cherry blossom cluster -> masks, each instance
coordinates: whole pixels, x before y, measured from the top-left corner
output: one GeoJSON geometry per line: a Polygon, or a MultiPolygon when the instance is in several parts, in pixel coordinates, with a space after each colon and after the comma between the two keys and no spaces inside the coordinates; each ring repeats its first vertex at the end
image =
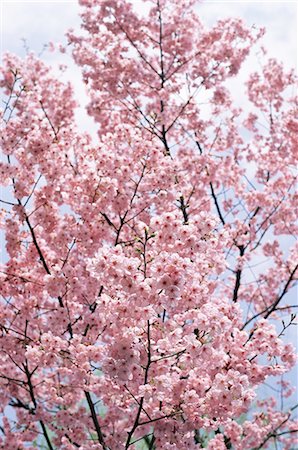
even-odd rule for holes
{"type": "Polygon", "coordinates": [[[144,12],[128,0],[81,0],[83,32],[70,30],[66,36],[75,62],[81,69],[89,101],[86,113],[94,118],[98,132],[97,138],[81,131],[74,114],[78,105],[71,84],[60,81],[46,64],[31,52],[25,59],[9,54],[4,56],[0,74],[4,103],[1,113],[1,183],[5,196],[1,198],[0,228],[5,238],[6,249],[0,268],[0,400],[1,410],[0,447],[8,450],[41,448],[68,450],[166,449],[255,450],[277,446],[290,450],[298,440],[292,387],[283,377],[296,365],[295,347],[284,338],[296,320],[290,294],[297,277],[297,245],[291,243],[298,227],[295,223],[297,136],[296,101],[292,93],[296,78],[274,59],[265,60],[261,71],[251,74],[246,85],[250,109],[243,111],[236,104],[224,81],[236,76],[250,50],[265,31],[249,29],[241,19],[224,19],[208,30],[199,19],[195,0],[144,0],[144,12]],[[274,377],[282,404],[272,398],[259,399],[260,388],[274,377]]]}

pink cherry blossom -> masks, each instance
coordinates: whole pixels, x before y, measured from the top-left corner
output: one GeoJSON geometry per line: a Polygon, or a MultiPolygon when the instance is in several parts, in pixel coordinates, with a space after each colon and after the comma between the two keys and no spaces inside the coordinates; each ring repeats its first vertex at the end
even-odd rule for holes
{"type": "Polygon", "coordinates": [[[71,84],[62,82],[41,59],[30,52],[25,59],[9,54],[4,55],[0,73],[0,84],[5,101],[1,113],[1,229],[5,237],[5,261],[1,263],[0,360],[1,447],[10,450],[33,448],[72,450],[141,448],[177,450],[202,448],[215,449],[256,450],[277,445],[289,450],[296,444],[298,426],[294,416],[293,387],[283,378],[296,364],[295,348],[284,336],[296,320],[290,294],[297,278],[297,245],[286,247],[298,230],[295,223],[297,139],[295,76],[272,57],[265,61],[261,69],[248,77],[244,94],[252,104],[243,111],[235,106],[225,81],[237,75],[252,46],[257,44],[264,31],[249,29],[241,19],[224,19],[207,29],[198,16],[194,0],[143,0],[147,12],[137,11],[129,0],[80,0],[82,31],[68,31],[68,46],[55,45],[62,52],[71,51],[74,61],[81,69],[89,102],[86,113],[93,117],[99,135],[95,138],[81,130],[75,118],[77,103],[71,84]],[[261,399],[259,391],[275,378],[280,403],[272,397],[261,399]]]}

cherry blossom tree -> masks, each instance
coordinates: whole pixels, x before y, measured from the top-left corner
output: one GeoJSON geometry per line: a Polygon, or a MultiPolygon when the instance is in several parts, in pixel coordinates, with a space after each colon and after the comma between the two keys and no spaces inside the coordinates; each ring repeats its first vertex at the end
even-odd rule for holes
{"type": "Polygon", "coordinates": [[[130,0],[82,0],[82,31],[68,31],[69,48],[82,73],[89,101],[87,111],[94,119],[99,133],[96,138],[82,131],[74,116],[77,106],[71,85],[60,81],[45,63],[31,53],[24,59],[10,54],[4,55],[0,82],[6,104],[1,112],[1,132],[2,161],[0,165],[2,190],[1,228],[6,241],[7,260],[1,264],[0,360],[1,448],[8,450],[25,449],[105,450],[128,449],[256,449],[274,448],[293,449],[297,440],[296,405],[282,407],[276,396],[260,399],[257,389],[271,377],[276,377],[284,398],[292,396],[292,387],[280,377],[295,365],[295,348],[283,338],[295,319],[291,295],[297,273],[297,246],[295,242],[295,158],[297,154],[297,104],[294,72],[287,72],[279,62],[264,56],[262,69],[250,75],[243,90],[251,105],[243,110],[236,106],[225,82],[236,76],[252,46],[260,39],[264,31],[248,28],[241,19],[220,20],[211,30],[203,26],[195,10],[195,0],[143,0],[144,12],[137,11],[130,0]],[[266,261],[263,270],[253,270],[260,261],[266,261]]]}

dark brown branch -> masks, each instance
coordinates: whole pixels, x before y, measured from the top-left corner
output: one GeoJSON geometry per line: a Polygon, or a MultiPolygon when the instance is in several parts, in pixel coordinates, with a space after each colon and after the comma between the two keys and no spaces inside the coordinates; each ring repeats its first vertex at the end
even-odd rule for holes
{"type": "Polygon", "coordinates": [[[171,156],[170,149],[168,144],[166,135],[167,131],[164,124],[162,124],[161,134],[160,138],[165,147],[165,155],[167,156],[171,156]]]}
{"type": "MultiPolygon", "coordinates": [[[[217,213],[222,224],[225,225],[225,221],[219,205],[214,189],[212,182],[210,180],[209,184],[211,192],[211,195],[213,199],[217,213]]],[[[198,140],[195,140],[195,142],[198,148],[201,155],[203,154],[203,151],[201,146],[198,140]]],[[[206,166],[207,175],[209,175],[209,172],[206,166]]]]}
{"type": "Polygon", "coordinates": [[[22,408],[28,411],[32,414],[36,413],[35,412],[35,409],[31,407],[27,404],[26,404],[22,401],[20,399],[16,398],[17,399],[13,399],[9,402],[9,406],[12,406],[14,408],[22,408]]]}
{"type": "MultiPolygon", "coordinates": [[[[26,213],[25,214],[25,220],[28,226],[33,242],[38,253],[40,259],[45,270],[48,275],[51,275],[51,273],[45,259],[37,241],[34,231],[33,227],[32,227],[28,217],[26,213]]],[[[18,198],[18,202],[19,204],[23,209],[23,206],[20,200],[18,198]]]]}
{"type": "Polygon", "coordinates": [[[186,349],[182,349],[184,350],[181,350],[171,354],[162,356],[158,358],[154,359],[151,360],[152,363],[158,362],[162,360],[174,357],[176,357],[178,360],[180,356],[186,352],[186,349]]]}
{"type": "Polygon", "coordinates": [[[124,34],[129,42],[132,46],[137,52],[141,59],[149,66],[152,71],[160,77],[160,75],[158,72],[153,66],[145,57],[136,44],[125,29],[123,27],[118,20],[114,14],[115,23],[116,22],[120,29],[124,34]]]}
{"type": "Polygon", "coordinates": [[[52,122],[46,111],[42,102],[41,100],[40,103],[39,101],[42,110],[45,115],[46,119],[47,119],[50,126],[54,134],[55,138],[55,140],[58,140],[58,132],[54,127],[52,122]]]}
{"type": "Polygon", "coordinates": [[[91,414],[92,419],[97,435],[99,443],[101,444],[104,450],[108,450],[108,448],[105,444],[103,435],[98,420],[94,405],[89,392],[88,391],[84,391],[91,414]]]}
{"type": "MultiPolygon", "coordinates": [[[[278,305],[284,296],[288,291],[289,286],[292,281],[294,280],[294,276],[298,267],[298,263],[291,273],[289,278],[284,287],[282,292],[277,298],[274,303],[260,312],[251,317],[250,319],[245,322],[241,329],[242,330],[250,323],[255,319],[260,316],[264,315],[265,313],[264,318],[268,318],[273,312],[281,308],[277,308],[278,305]]],[[[292,306],[296,307],[296,304],[292,306]]],[[[283,308],[286,309],[287,307],[283,308]]],[[[291,308],[291,306],[288,307],[291,308]]]]}
{"type": "Polygon", "coordinates": [[[181,414],[181,412],[179,411],[174,413],[166,415],[165,415],[155,418],[151,420],[145,421],[139,423],[139,426],[150,424],[164,419],[172,418],[176,416],[181,414]]]}
{"type": "Polygon", "coordinates": [[[144,440],[147,445],[148,445],[149,437],[153,435],[153,433],[150,433],[146,435],[139,438],[138,438],[131,443],[131,445],[137,444],[136,443],[144,440]]]}
{"type": "MultiPolygon", "coordinates": [[[[160,67],[161,89],[163,89],[166,80],[164,68],[164,64],[163,43],[163,30],[162,15],[159,0],[157,0],[158,17],[159,25],[159,41],[158,43],[160,55],[160,67]]],[[[167,137],[166,135],[167,131],[164,123],[162,124],[161,133],[161,139],[165,147],[165,155],[170,156],[171,156],[170,149],[167,141],[167,137]]],[[[162,99],[160,102],[160,107],[161,115],[164,111],[164,103],[162,99]]]]}
{"type": "Polygon", "coordinates": [[[73,441],[67,433],[66,432],[65,436],[69,441],[71,444],[78,448],[82,447],[77,443],[73,441]]]}
{"type": "Polygon", "coordinates": [[[16,206],[16,204],[5,200],[0,199],[0,203],[1,202],[8,205],[12,206],[16,206]]]}
{"type": "Polygon", "coordinates": [[[164,59],[162,43],[163,37],[163,27],[161,10],[160,6],[160,2],[161,1],[157,0],[158,17],[159,25],[159,42],[158,42],[160,53],[160,65],[161,71],[160,75],[161,81],[161,88],[163,88],[165,80],[164,67],[164,59]]]}
{"type": "Polygon", "coordinates": [[[205,83],[213,74],[214,70],[217,69],[220,64],[221,63],[217,63],[213,68],[207,77],[204,77],[200,83],[195,89],[193,93],[189,96],[188,100],[183,105],[178,113],[166,130],[166,132],[170,131],[184,112],[187,107],[196,96],[200,89],[205,83]]]}
{"type": "Polygon", "coordinates": [[[285,434],[298,432],[298,430],[288,430],[283,432],[277,433],[278,430],[289,420],[291,413],[289,413],[286,419],[279,424],[273,431],[269,432],[262,442],[258,447],[255,447],[251,450],[259,450],[263,449],[265,444],[272,438],[277,438],[277,437],[285,434]]]}
{"type": "MultiPolygon", "coordinates": [[[[125,447],[125,449],[128,449],[131,444],[131,439],[135,430],[137,429],[140,424],[139,421],[141,413],[143,409],[144,397],[141,397],[140,402],[139,400],[139,405],[134,423],[128,435],[125,447]]],[[[150,322],[151,321],[147,320],[147,340],[148,344],[147,357],[147,363],[145,369],[144,381],[144,385],[148,383],[148,378],[149,370],[151,363],[151,348],[150,327],[150,322]]],[[[150,419],[149,424],[151,421],[150,419]]]]}
{"type": "MultiPolygon", "coordinates": [[[[236,272],[236,276],[234,289],[233,294],[233,302],[237,302],[238,298],[239,289],[241,284],[241,281],[242,269],[238,269],[236,272]]],[[[245,247],[242,245],[238,245],[240,246],[237,246],[239,250],[239,256],[241,257],[243,256],[245,251],[245,247]]]]}
{"type": "Polygon", "coordinates": [[[112,226],[116,231],[117,229],[115,225],[114,225],[105,213],[101,212],[100,213],[104,219],[105,219],[109,226],[112,226]]]}
{"type": "MultiPolygon", "coordinates": [[[[258,241],[252,249],[251,251],[254,251],[260,244],[265,234],[268,230],[272,224],[272,223],[269,219],[273,216],[280,206],[284,201],[286,197],[286,193],[273,208],[273,209],[259,225],[255,232],[256,233],[257,233],[262,229],[266,222],[269,222],[269,224],[262,233],[258,241]]],[[[287,190],[288,193],[291,189],[294,183],[295,183],[296,177],[295,177],[294,181],[291,183],[287,190]]]]}
{"type": "Polygon", "coordinates": [[[179,209],[181,210],[183,217],[184,221],[183,224],[188,224],[189,218],[188,212],[187,210],[189,206],[185,201],[184,196],[181,195],[179,198],[179,209]]]}
{"type": "Polygon", "coordinates": [[[39,421],[45,438],[48,446],[50,450],[54,450],[54,448],[51,443],[46,427],[43,421],[41,420],[39,421]]]}
{"type": "Polygon", "coordinates": [[[137,195],[138,190],[141,182],[145,174],[146,167],[146,163],[143,163],[142,166],[143,166],[142,169],[141,174],[137,182],[135,182],[135,186],[132,197],[131,197],[130,201],[130,205],[131,207],[133,203],[135,198],[137,195]]]}
{"type": "Polygon", "coordinates": [[[68,259],[71,252],[71,251],[76,243],[76,239],[74,237],[73,241],[68,249],[67,254],[64,260],[63,261],[63,265],[62,263],[61,270],[62,270],[66,264],[68,259]]]}
{"type": "Polygon", "coordinates": [[[125,225],[125,219],[127,215],[128,211],[128,209],[124,215],[125,216],[119,216],[120,220],[120,224],[118,229],[116,231],[116,236],[115,245],[116,247],[119,243],[120,238],[120,234],[124,225],[125,225]]]}
{"type": "Polygon", "coordinates": [[[220,220],[223,225],[225,225],[225,221],[221,212],[217,198],[217,197],[214,190],[212,182],[209,183],[209,184],[211,191],[211,195],[214,201],[215,206],[220,220]]]}
{"type": "MultiPolygon", "coordinates": [[[[97,306],[97,301],[96,299],[93,303],[89,304],[89,308],[92,315],[95,311],[97,306]]],[[[85,337],[86,337],[88,332],[90,328],[90,324],[88,323],[86,326],[84,331],[82,335],[85,337]]],[[[97,298],[101,298],[100,297],[103,291],[104,287],[102,286],[101,286],[97,296],[97,298]]],[[[104,332],[107,326],[104,326],[103,330],[101,334],[104,332]]],[[[82,316],[79,316],[79,319],[82,319],[82,316]]]]}
{"type": "Polygon", "coordinates": [[[277,337],[279,338],[279,337],[283,336],[285,331],[292,325],[296,325],[295,319],[297,318],[296,314],[292,313],[291,314],[290,319],[288,323],[286,324],[284,320],[282,320],[282,324],[283,326],[281,331],[280,332],[277,337]]]}
{"type": "MultiPolygon", "coordinates": [[[[138,400],[130,390],[127,386],[128,385],[124,385],[125,388],[136,402],[140,407],[140,402],[138,400]]],[[[148,418],[150,421],[151,419],[151,418],[147,412],[143,407],[142,409],[143,411],[148,418]]]]}
{"type": "Polygon", "coordinates": [[[284,296],[287,292],[290,284],[293,280],[298,267],[298,264],[297,264],[291,273],[289,278],[284,287],[281,293],[276,300],[271,306],[270,308],[264,316],[265,319],[268,318],[278,305],[284,296]]]}
{"type": "Polygon", "coordinates": [[[144,439],[148,447],[148,450],[153,450],[154,446],[155,438],[153,434],[151,439],[150,441],[149,436],[146,436],[145,439],[144,439]]]}
{"type": "MultiPolygon", "coordinates": [[[[34,406],[35,411],[37,407],[37,403],[34,392],[34,388],[32,382],[32,376],[35,371],[38,368],[35,368],[33,372],[30,372],[28,368],[27,364],[23,365],[25,373],[27,377],[27,382],[31,399],[34,406]]],[[[54,447],[53,447],[49,437],[48,432],[44,423],[43,420],[39,420],[43,433],[45,439],[47,443],[49,450],[54,450],[54,447]]]]}
{"type": "Polygon", "coordinates": [[[24,208],[27,205],[35,190],[42,176],[42,174],[40,174],[33,186],[33,187],[29,195],[28,196],[28,197],[24,204],[24,208]]]}

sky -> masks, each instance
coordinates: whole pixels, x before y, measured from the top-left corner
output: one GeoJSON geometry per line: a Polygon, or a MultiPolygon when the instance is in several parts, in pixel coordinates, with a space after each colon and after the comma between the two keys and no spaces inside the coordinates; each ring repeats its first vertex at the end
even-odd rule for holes
{"type": "MultiPolygon", "coordinates": [[[[0,0],[1,10],[1,51],[9,50],[20,54],[24,51],[22,38],[26,38],[30,48],[40,52],[43,44],[50,40],[55,41],[62,41],[65,29],[79,25],[78,13],[79,7],[76,1],[70,0],[0,0]]],[[[264,26],[268,29],[264,42],[266,47],[271,49],[275,56],[283,60],[286,64],[293,65],[296,55],[297,9],[297,2],[293,1],[241,1],[206,0],[199,4],[197,9],[204,22],[211,25],[219,18],[230,16],[241,16],[249,25],[264,26]]],[[[136,5],[142,3],[138,0],[133,0],[136,5]]]]}
{"type": "MultiPolygon", "coordinates": [[[[44,45],[51,41],[65,43],[64,34],[68,28],[79,28],[80,20],[78,15],[79,7],[77,1],[67,0],[0,0],[0,45],[1,55],[7,50],[24,57],[27,48],[38,53],[42,52],[44,45]]],[[[197,5],[197,12],[204,23],[211,26],[219,19],[232,16],[243,18],[248,26],[266,27],[266,33],[262,43],[267,50],[269,56],[275,57],[283,62],[287,68],[297,67],[297,1],[234,1],[208,0],[197,5]]],[[[66,62],[69,67],[64,76],[72,81],[77,95],[82,105],[87,104],[79,69],[66,57],[68,56],[44,52],[42,58],[55,66],[61,62],[66,62]]],[[[245,63],[236,81],[232,80],[235,98],[241,98],[241,90],[249,72],[256,70],[259,61],[258,48],[254,48],[245,63]]],[[[77,114],[82,129],[90,130],[94,126],[90,118],[87,118],[81,109],[77,114]]],[[[136,4],[141,4],[141,1],[133,0],[136,4]]]]}

